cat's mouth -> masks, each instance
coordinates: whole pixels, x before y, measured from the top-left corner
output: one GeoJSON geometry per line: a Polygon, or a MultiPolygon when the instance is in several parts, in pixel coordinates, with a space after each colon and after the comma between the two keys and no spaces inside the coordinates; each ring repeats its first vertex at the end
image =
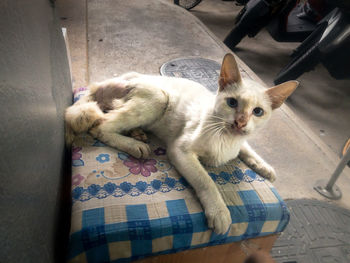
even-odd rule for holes
{"type": "Polygon", "coordinates": [[[231,124],[230,129],[230,131],[234,133],[235,134],[242,135],[246,135],[247,133],[247,132],[244,128],[240,128],[235,125],[236,124],[231,124]]]}

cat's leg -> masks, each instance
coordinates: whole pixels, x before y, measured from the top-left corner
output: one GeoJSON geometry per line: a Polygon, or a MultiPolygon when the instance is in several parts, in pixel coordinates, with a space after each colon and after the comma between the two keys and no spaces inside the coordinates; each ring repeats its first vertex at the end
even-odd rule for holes
{"type": "Polygon", "coordinates": [[[103,122],[99,125],[90,129],[89,133],[104,143],[112,147],[116,148],[120,150],[128,153],[137,158],[147,158],[151,151],[149,147],[146,143],[124,135],[122,133],[129,131],[137,127],[148,124],[148,118],[143,118],[141,115],[138,119],[135,115],[132,108],[126,111],[122,110],[115,110],[106,114],[103,122]]]}
{"type": "Polygon", "coordinates": [[[171,162],[176,168],[181,175],[185,178],[194,189],[204,209],[208,223],[208,227],[213,229],[218,234],[223,234],[227,232],[232,222],[230,213],[223,199],[214,182],[208,174],[208,173],[200,163],[196,154],[192,152],[188,152],[177,146],[168,146],[168,156],[171,162]]]}
{"type": "Polygon", "coordinates": [[[128,135],[133,138],[135,139],[146,143],[149,142],[148,138],[145,132],[140,128],[136,128],[132,130],[131,130],[129,134],[128,135]]]}
{"type": "Polygon", "coordinates": [[[145,158],[149,156],[150,152],[149,146],[143,142],[123,135],[136,128],[140,127],[144,127],[153,123],[163,115],[168,103],[168,98],[166,94],[160,90],[156,89],[142,89],[134,88],[125,100],[123,99],[123,103],[120,103],[117,109],[110,111],[104,115],[103,121],[98,125],[89,130],[92,135],[106,144],[128,153],[137,158],[145,158]]]}
{"type": "Polygon", "coordinates": [[[76,134],[87,132],[90,128],[99,124],[103,118],[103,113],[96,103],[89,100],[88,96],[86,96],[68,108],[66,109],[65,116],[65,136],[66,142],[68,146],[72,144],[75,138],[76,134]]]}
{"type": "Polygon", "coordinates": [[[130,137],[119,134],[114,132],[110,132],[106,131],[102,132],[98,131],[98,128],[93,128],[90,132],[93,136],[97,138],[104,143],[119,150],[123,151],[135,157],[136,158],[146,158],[150,155],[151,151],[149,147],[146,143],[142,142],[130,137]]]}
{"type": "Polygon", "coordinates": [[[265,178],[271,181],[271,182],[275,181],[276,177],[276,174],[274,168],[272,167],[267,163],[251,148],[247,142],[245,142],[241,147],[239,154],[239,158],[251,168],[260,175],[265,178]]]}

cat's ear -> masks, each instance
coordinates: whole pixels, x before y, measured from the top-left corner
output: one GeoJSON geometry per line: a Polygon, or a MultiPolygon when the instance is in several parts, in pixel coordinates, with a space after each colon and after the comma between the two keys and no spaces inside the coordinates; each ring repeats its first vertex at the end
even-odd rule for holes
{"type": "Polygon", "coordinates": [[[224,90],[227,85],[241,82],[241,76],[235,59],[233,55],[229,53],[224,56],[222,64],[221,69],[219,80],[219,91],[220,91],[224,90]]]}
{"type": "Polygon", "coordinates": [[[297,81],[288,81],[271,88],[266,91],[266,93],[269,97],[271,102],[272,109],[275,109],[281,106],[286,99],[292,94],[299,84],[299,82],[297,81]]]}

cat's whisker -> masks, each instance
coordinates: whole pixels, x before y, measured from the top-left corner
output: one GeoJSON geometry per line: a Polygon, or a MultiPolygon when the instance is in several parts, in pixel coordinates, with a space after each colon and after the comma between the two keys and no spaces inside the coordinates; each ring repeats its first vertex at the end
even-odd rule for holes
{"type": "Polygon", "coordinates": [[[225,119],[216,115],[212,115],[209,117],[213,118],[225,121],[225,119]]]}
{"type": "Polygon", "coordinates": [[[214,119],[214,120],[210,118],[207,119],[202,122],[210,122],[214,123],[227,122],[225,119],[221,118],[217,119],[218,120],[214,119]]]}
{"type": "Polygon", "coordinates": [[[217,122],[217,121],[218,120],[219,120],[222,122],[223,122],[230,125],[230,123],[223,118],[215,115],[211,115],[209,118],[209,121],[217,122]],[[210,118],[214,118],[214,119],[214,120],[210,120],[210,118]]]}
{"type": "Polygon", "coordinates": [[[204,128],[206,128],[218,126],[223,126],[226,124],[224,123],[206,123],[205,125],[204,123],[204,128]]]}
{"type": "Polygon", "coordinates": [[[216,115],[210,115],[210,117],[223,120],[225,119],[216,115]]]}
{"type": "Polygon", "coordinates": [[[208,132],[214,132],[220,128],[217,126],[212,126],[214,127],[209,127],[205,129],[203,129],[203,132],[207,133],[208,132]]]}
{"type": "Polygon", "coordinates": [[[220,121],[211,121],[207,120],[202,122],[205,123],[209,125],[212,124],[222,124],[226,122],[220,121]]]}
{"type": "Polygon", "coordinates": [[[204,128],[207,127],[217,126],[221,126],[225,124],[224,122],[206,122],[208,123],[204,124],[204,128]]]}
{"type": "Polygon", "coordinates": [[[214,135],[218,134],[220,137],[225,127],[224,123],[220,122],[216,122],[204,126],[203,130],[203,134],[210,133],[212,133],[214,135]]]}
{"type": "Polygon", "coordinates": [[[224,135],[224,133],[230,129],[231,125],[230,123],[224,122],[223,122],[221,126],[220,124],[220,131],[219,129],[220,136],[224,135]]]}
{"type": "Polygon", "coordinates": [[[206,127],[203,129],[203,133],[206,133],[216,131],[214,130],[218,129],[218,126],[209,126],[211,127],[206,127]]]}

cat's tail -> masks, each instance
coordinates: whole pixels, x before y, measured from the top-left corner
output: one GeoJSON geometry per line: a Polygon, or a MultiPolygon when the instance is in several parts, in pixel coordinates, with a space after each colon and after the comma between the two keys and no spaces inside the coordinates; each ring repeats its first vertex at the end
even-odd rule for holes
{"type": "Polygon", "coordinates": [[[71,145],[76,135],[82,133],[88,132],[91,128],[96,126],[102,122],[103,118],[103,113],[97,104],[97,102],[92,102],[81,103],[83,104],[77,103],[66,109],[65,116],[65,127],[66,141],[67,145],[71,145]]]}

